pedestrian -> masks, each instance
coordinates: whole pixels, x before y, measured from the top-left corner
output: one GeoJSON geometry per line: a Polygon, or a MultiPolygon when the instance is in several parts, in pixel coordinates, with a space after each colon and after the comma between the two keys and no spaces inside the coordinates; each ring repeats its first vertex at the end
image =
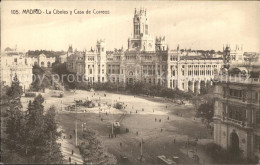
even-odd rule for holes
{"type": "Polygon", "coordinates": [[[169,120],[169,115],[167,119],[169,120]]]}
{"type": "Polygon", "coordinates": [[[71,157],[69,157],[69,163],[71,163],[71,157]]]}
{"type": "Polygon", "coordinates": [[[174,145],[175,143],[175,137],[174,139],[174,145]]]}
{"type": "Polygon", "coordinates": [[[120,141],[120,147],[122,147],[122,143],[120,141]]]}
{"type": "Polygon", "coordinates": [[[74,150],[72,150],[71,154],[73,155],[74,154],[74,150]]]}
{"type": "Polygon", "coordinates": [[[107,116],[107,111],[106,114],[107,116]]]}
{"type": "Polygon", "coordinates": [[[137,114],[137,109],[136,112],[137,114]]]}
{"type": "Polygon", "coordinates": [[[155,123],[157,120],[157,118],[155,118],[155,123]]]}
{"type": "Polygon", "coordinates": [[[62,136],[64,137],[65,140],[66,138],[66,136],[62,136]]]}
{"type": "Polygon", "coordinates": [[[161,127],[161,133],[163,129],[161,127]]]}
{"type": "Polygon", "coordinates": [[[138,130],[136,133],[137,137],[138,135],[138,130]]]}

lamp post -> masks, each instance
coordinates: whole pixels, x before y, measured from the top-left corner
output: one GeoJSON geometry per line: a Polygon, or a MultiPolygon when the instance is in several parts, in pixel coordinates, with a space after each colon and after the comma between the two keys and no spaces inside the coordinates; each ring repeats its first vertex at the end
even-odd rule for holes
{"type": "Polygon", "coordinates": [[[75,117],[76,115],[75,120],[75,139],[76,147],[78,145],[77,142],[77,102],[75,102],[75,113],[76,111],[75,117]]]}

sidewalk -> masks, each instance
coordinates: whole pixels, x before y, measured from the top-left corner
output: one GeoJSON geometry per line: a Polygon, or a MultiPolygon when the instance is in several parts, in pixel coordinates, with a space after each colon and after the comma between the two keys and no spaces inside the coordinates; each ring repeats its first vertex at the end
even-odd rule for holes
{"type": "Polygon", "coordinates": [[[70,164],[69,159],[70,157],[71,159],[71,164],[83,164],[83,161],[79,151],[79,149],[74,146],[72,140],[74,139],[69,139],[69,137],[63,133],[62,134],[61,138],[56,142],[61,143],[61,150],[63,157],[63,164],[70,164]],[[66,136],[66,139],[65,139],[62,137],[66,136]],[[72,150],[74,151],[72,156],[72,150]]]}

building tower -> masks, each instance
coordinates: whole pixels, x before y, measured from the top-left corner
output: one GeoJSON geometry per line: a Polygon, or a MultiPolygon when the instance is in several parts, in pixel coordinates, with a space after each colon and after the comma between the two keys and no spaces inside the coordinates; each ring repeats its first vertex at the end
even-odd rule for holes
{"type": "Polygon", "coordinates": [[[156,37],[155,48],[156,46],[156,51],[167,51],[168,49],[168,45],[166,43],[165,36],[163,37],[156,37]]]}
{"type": "Polygon", "coordinates": [[[94,70],[96,71],[95,76],[95,81],[97,82],[98,80],[102,82],[106,82],[107,81],[106,72],[106,62],[107,64],[106,57],[106,45],[105,40],[101,40],[101,39],[97,41],[96,50],[97,57],[96,60],[94,67],[95,65],[95,69],[94,70]]]}
{"type": "Polygon", "coordinates": [[[147,17],[147,14],[145,9],[140,9],[138,12],[135,8],[135,11],[133,21],[133,36],[130,36],[133,38],[129,38],[128,41],[128,49],[131,50],[151,51],[154,51],[154,41],[152,37],[150,36],[149,31],[149,21],[147,17]]]}

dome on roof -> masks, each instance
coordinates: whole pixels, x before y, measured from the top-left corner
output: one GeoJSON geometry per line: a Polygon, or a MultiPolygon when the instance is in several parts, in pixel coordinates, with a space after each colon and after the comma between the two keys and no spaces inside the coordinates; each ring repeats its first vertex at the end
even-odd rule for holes
{"type": "Polygon", "coordinates": [[[245,67],[233,67],[235,68],[230,68],[229,71],[231,75],[233,74],[237,75],[240,74],[244,74],[242,75],[247,74],[248,74],[248,69],[245,67]]]}
{"type": "Polygon", "coordinates": [[[4,49],[6,50],[4,51],[12,51],[14,50],[9,47],[8,47],[4,49]]]}

